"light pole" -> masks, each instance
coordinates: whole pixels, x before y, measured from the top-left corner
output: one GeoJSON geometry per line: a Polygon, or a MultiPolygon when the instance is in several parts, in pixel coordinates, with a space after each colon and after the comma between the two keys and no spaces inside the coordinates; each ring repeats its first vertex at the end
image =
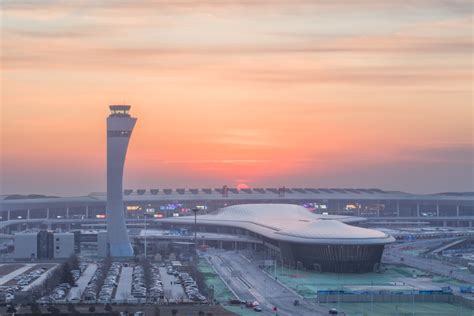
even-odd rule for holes
{"type": "Polygon", "coordinates": [[[147,257],[147,214],[144,214],[144,227],[145,225],[144,234],[144,252],[145,260],[147,257]]]}
{"type": "Polygon", "coordinates": [[[210,287],[209,296],[209,300],[210,300],[212,305],[214,305],[215,301],[214,303],[214,287],[212,284],[210,287]]]}
{"type": "Polygon", "coordinates": [[[266,300],[267,298],[267,288],[266,284],[267,278],[268,277],[266,273],[264,275],[264,296],[266,300]]]}
{"type": "Polygon", "coordinates": [[[194,214],[194,249],[195,255],[194,257],[196,262],[197,260],[197,213],[199,210],[199,208],[196,208],[196,207],[192,209],[192,211],[194,214]]]}

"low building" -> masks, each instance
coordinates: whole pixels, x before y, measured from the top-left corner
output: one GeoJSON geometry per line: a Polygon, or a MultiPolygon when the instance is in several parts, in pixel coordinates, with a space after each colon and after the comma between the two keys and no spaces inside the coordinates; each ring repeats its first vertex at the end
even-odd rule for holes
{"type": "Polygon", "coordinates": [[[15,234],[14,239],[14,259],[37,259],[38,255],[38,232],[30,232],[28,233],[21,233],[15,234]]]}
{"type": "Polygon", "coordinates": [[[17,233],[14,237],[14,258],[17,259],[45,260],[52,259],[63,259],[69,257],[75,253],[75,237],[74,233],[64,232],[66,233],[58,233],[41,230],[43,231],[25,232],[17,233]]]}
{"type": "Polygon", "coordinates": [[[54,253],[53,258],[58,259],[63,259],[68,258],[74,254],[75,245],[74,240],[74,234],[72,233],[55,233],[53,234],[54,242],[53,241],[54,249],[54,253]]]}

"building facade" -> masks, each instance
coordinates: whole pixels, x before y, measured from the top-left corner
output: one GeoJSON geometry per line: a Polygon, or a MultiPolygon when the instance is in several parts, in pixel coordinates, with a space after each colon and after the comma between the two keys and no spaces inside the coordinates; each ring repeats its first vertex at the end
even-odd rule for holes
{"type": "Polygon", "coordinates": [[[75,237],[74,233],[66,232],[60,233],[41,230],[42,231],[26,232],[15,234],[14,239],[14,259],[33,260],[67,259],[75,253],[75,237]]]}
{"type": "Polygon", "coordinates": [[[38,232],[26,232],[24,233],[19,233],[14,236],[14,259],[36,259],[38,256],[38,232]]]}
{"type": "Polygon", "coordinates": [[[64,259],[69,257],[74,254],[75,246],[75,236],[73,233],[64,233],[53,233],[53,246],[54,252],[53,257],[56,259],[64,259]]]}

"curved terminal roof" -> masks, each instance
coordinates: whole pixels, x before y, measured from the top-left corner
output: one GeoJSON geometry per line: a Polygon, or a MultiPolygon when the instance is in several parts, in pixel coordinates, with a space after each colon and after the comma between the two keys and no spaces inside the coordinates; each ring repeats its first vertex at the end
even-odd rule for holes
{"type": "MultiPolygon", "coordinates": [[[[353,226],[346,224],[352,222],[361,222],[364,218],[332,215],[318,215],[310,212],[302,206],[289,204],[242,204],[223,208],[214,213],[196,216],[198,223],[203,224],[222,226],[231,226],[246,229],[274,240],[302,243],[331,244],[384,244],[393,242],[394,238],[384,232],[353,226]]],[[[190,224],[194,223],[194,216],[175,218],[165,218],[159,221],[174,223],[185,223],[190,224]]]]}

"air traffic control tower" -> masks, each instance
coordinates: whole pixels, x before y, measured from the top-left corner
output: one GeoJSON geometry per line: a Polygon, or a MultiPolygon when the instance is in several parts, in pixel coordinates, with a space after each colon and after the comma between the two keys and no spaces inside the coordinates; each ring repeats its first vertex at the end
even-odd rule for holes
{"type": "Polygon", "coordinates": [[[123,191],[123,172],[126,154],[130,137],[137,119],[130,116],[129,111],[131,106],[127,105],[110,105],[111,114],[107,117],[107,216],[107,234],[109,253],[111,257],[129,257],[133,256],[133,250],[131,245],[126,227],[124,216],[123,191]]]}

